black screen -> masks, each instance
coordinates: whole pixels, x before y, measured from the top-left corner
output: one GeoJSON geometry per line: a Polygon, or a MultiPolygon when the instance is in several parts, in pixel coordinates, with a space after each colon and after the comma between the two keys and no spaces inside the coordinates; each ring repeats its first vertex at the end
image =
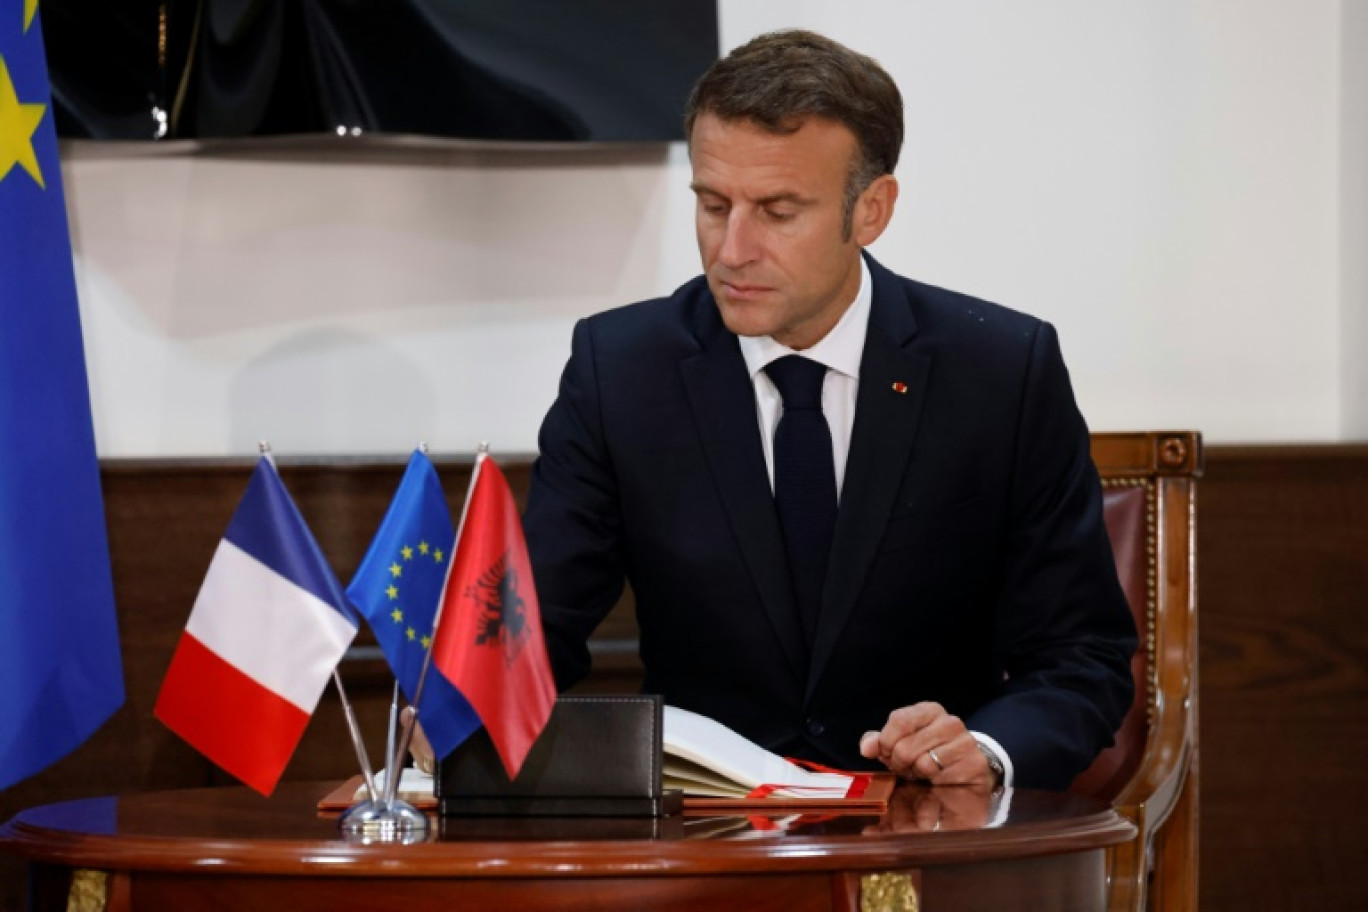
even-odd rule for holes
{"type": "Polygon", "coordinates": [[[509,141],[664,141],[682,138],[682,112],[689,89],[718,53],[716,0],[160,0],[44,0],[41,8],[59,135],[118,140],[239,137],[310,133],[392,133],[509,141]]]}

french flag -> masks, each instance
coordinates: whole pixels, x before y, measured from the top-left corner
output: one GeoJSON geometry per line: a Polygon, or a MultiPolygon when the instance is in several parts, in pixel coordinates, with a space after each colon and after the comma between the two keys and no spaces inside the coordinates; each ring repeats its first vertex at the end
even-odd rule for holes
{"type": "Polygon", "coordinates": [[[155,705],[156,718],[219,766],[265,796],[272,792],[294,751],[332,673],[357,631],[360,622],[269,459],[263,456],[213,558],[155,705]]]}

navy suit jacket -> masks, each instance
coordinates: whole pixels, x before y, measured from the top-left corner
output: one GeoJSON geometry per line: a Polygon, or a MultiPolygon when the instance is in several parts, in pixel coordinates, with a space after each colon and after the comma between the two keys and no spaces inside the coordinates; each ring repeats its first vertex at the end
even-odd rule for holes
{"type": "Polygon", "coordinates": [[[869,258],[873,295],[846,472],[815,642],[810,654],[803,639],[763,453],[753,388],[735,335],[725,329],[704,279],[693,279],[669,297],[601,313],[578,323],[558,397],[543,423],[524,522],[551,656],[562,688],[588,673],[587,639],[630,581],[636,600],[646,691],[722,722],[767,748],[851,769],[871,766],[857,753],[860,733],[881,728],[892,709],[931,699],[998,741],[1012,757],[1018,786],[1064,788],[1112,738],[1132,699],[1129,659],[1136,646],[1135,626],[1119,585],[1102,519],[1102,491],[1052,326],[987,302],[898,277],[869,258]]]}

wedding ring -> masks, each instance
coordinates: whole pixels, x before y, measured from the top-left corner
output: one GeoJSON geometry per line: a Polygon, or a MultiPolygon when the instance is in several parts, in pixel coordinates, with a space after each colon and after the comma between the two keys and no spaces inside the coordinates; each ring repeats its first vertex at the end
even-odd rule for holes
{"type": "Polygon", "coordinates": [[[937,766],[938,770],[944,770],[944,765],[936,753],[935,748],[929,749],[927,753],[930,758],[937,766]]]}

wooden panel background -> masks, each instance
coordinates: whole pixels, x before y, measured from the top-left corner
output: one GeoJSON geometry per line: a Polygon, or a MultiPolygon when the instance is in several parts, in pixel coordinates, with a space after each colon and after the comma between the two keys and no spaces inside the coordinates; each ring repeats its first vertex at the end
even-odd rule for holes
{"type": "Polygon", "coordinates": [[[1368,661],[1368,446],[1208,448],[1206,475],[1198,486],[1199,649],[1201,673],[1201,908],[1217,910],[1368,909],[1368,661]]]}
{"type": "MultiPolygon", "coordinates": [[[[1198,553],[1202,708],[1201,895],[1203,909],[1368,908],[1368,831],[1362,821],[1368,790],[1368,445],[1291,447],[1210,447],[1199,492],[1198,553]]],[[[251,462],[107,462],[103,474],[128,692],[125,707],[74,755],[0,795],[0,821],[29,805],[92,795],[217,784],[230,781],[151,717],[157,690],[214,548],[245,486],[251,462]]],[[[282,461],[282,475],[339,574],[345,581],[359,561],[402,472],[401,461],[282,461]]],[[[330,690],[313,719],[286,779],[342,778],[354,770],[340,709],[330,690]]],[[[363,658],[345,663],[343,672],[374,756],[380,755],[390,678],[381,660],[363,658]]],[[[594,690],[629,689],[637,678],[630,609],[613,615],[597,635],[594,690]]],[[[18,859],[0,855],[0,910],[23,906],[23,868],[18,859]]],[[[437,460],[454,511],[468,480],[468,462],[437,460]]],[[[501,462],[516,491],[526,487],[527,460],[505,459],[501,462]]]]}

